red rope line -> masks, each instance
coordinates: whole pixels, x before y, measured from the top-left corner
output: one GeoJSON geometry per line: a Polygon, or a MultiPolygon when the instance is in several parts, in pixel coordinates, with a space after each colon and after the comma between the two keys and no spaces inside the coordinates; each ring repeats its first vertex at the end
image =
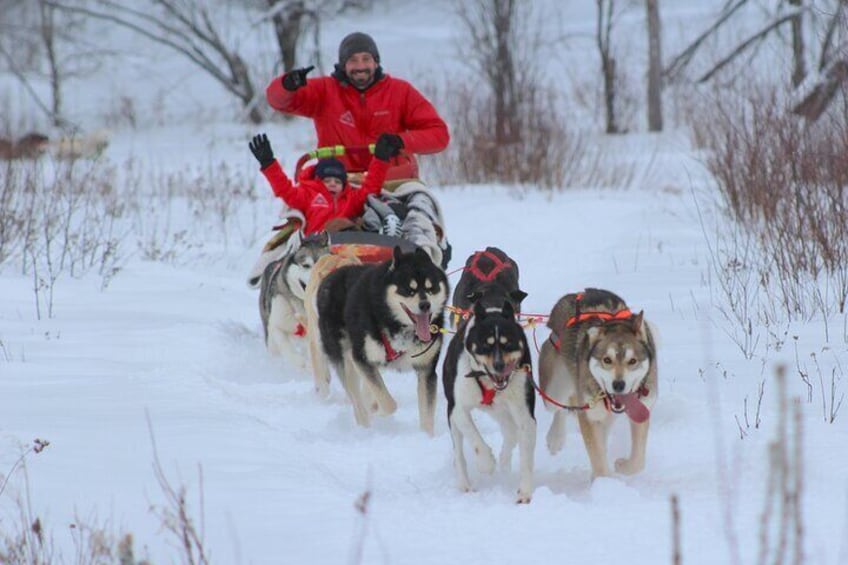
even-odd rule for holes
{"type": "Polygon", "coordinates": [[[546,394],[537,384],[533,376],[531,368],[525,365],[524,369],[534,388],[543,399],[557,407],[562,409],[571,411],[586,410],[590,409],[590,405],[587,403],[581,406],[565,405],[555,400],[546,394]]]}

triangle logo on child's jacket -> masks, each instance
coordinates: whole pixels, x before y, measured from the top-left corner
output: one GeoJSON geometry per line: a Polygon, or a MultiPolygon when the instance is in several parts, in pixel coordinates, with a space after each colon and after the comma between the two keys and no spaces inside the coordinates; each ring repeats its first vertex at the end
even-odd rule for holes
{"type": "Polygon", "coordinates": [[[325,196],[319,193],[313,199],[311,205],[314,206],[318,206],[329,207],[329,203],[325,196]]]}

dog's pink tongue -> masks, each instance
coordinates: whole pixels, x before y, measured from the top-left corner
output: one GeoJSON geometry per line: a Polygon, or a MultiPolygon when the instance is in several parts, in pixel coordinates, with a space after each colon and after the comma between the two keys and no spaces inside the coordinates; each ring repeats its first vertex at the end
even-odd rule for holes
{"type": "Polygon", "coordinates": [[[421,312],[415,315],[415,331],[417,338],[424,342],[429,342],[432,338],[430,331],[430,319],[429,312],[421,312]]]}
{"type": "Polygon", "coordinates": [[[624,406],[625,412],[634,423],[641,423],[647,420],[650,415],[650,410],[639,400],[639,396],[637,393],[618,394],[616,397],[624,406]]]}

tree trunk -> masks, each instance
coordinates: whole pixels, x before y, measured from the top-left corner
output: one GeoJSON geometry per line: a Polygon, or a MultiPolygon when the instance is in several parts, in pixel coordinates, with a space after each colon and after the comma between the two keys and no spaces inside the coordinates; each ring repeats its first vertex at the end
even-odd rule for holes
{"type": "Polygon", "coordinates": [[[295,67],[296,61],[297,47],[302,31],[302,25],[306,10],[303,0],[292,1],[288,0],[268,0],[268,5],[272,8],[282,3],[288,4],[286,9],[277,11],[272,17],[273,24],[283,66],[283,72],[291,70],[295,67]]]}
{"type": "Polygon", "coordinates": [[[803,33],[803,17],[800,9],[802,6],[802,0],[788,0],[789,4],[795,9],[799,9],[798,14],[791,19],[793,61],[792,84],[795,88],[800,85],[806,77],[805,48],[803,33]]]}
{"type": "Polygon", "coordinates": [[[61,127],[65,124],[62,116],[62,87],[61,71],[56,51],[55,14],[55,8],[43,0],[39,1],[40,29],[41,40],[44,45],[49,72],[52,100],[50,117],[54,126],[61,127]]]}
{"type": "Polygon", "coordinates": [[[792,112],[803,117],[807,120],[812,122],[817,120],[824,112],[837,93],[840,85],[848,79],[848,59],[834,61],[823,73],[819,81],[806,97],[792,108],[792,112]]]}
{"type": "Polygon", "coordinates": [[[517,115],[515,86],[516,82],[515,71],[510,46],[515,5],[514,0],[496,0],[494,4],[495,12],[494,20],[495,40],[495,66],[499,71],[494,74],[495,116],[495,142],[498,147],[503,146],[515,141],[514,136],[513,118],[517,115]]]}
{"type": "Polygon", "coordinates": [[[646,0],[649,55],[647,94],[648,123],[649,131],[655,132],[663,130],[662,103],[662,73],[661,40],[661,29],[658,4],[660,0],[646,0]]]}
{"type": "Polygon", "coordinates": [[[615,61],[611,53],[611,40],[612,18],[614,6],[614,0],[597,0],[598,13],[597,22],[597,33],[596,37],[601,61],[602,74],[604,83],[604,101],[606,117],[606,133],[611,134],[621,133],[617,122],[615,102],[616,93],[615,68],[615,61]]]}

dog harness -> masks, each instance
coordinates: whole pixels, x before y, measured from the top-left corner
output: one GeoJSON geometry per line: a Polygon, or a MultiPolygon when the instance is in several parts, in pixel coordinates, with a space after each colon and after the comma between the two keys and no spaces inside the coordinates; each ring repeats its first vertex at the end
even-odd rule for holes
{"type": "Polygon", "coordinates": [[[385,350],[386,354],[386,358],[387,362],[390,362],[396,360],[404,354],[404,351],[397,352],[399,351],[394,350],[389,340],[387,335],[383,332],[381,332],[381,340],[385,350]]]}
{"type": "MultiPolygon", "coordinates": [[[[386,353],[387,362],[393,361],[405,354],[405,351],[397,351],[393,349],[387,335],[381,331],[380,337],[386,353]]],[[[431,339],[428,346],[421,352],[411,355],[414,358],[419,357],[429,351],[437,341],[437,339],[431,339]]],[[[432,325],[430,329],[431,334],[436,333],[438,330],[436,326],[432,325]]]]}
{"type": "Polygon", "coordinates": [[[486,372],[477,370],[479,371],[470,371],[466,376],[466,378],[474,378],[476,381],[480,389],[482,397],[480,405],[492,406],[497,390],[493,388],[491,389],[485,387],[480,377],[486,376],[486,372]]]}
{"type": "MultiPolygon", "coordinates": [[[[598,311],[581,311],[580,306],[580,302],[584,296],[582,292],[576,295],[576,309],[575,314],[566,320],[564,327],[568,328],[588,320],[596,319],[605,322],[617,320],[622,321],[627,320],[633,317],[631,310],[627,307],[616,312],[598,311]]],[[[552,333],[549,338],[551,343],[557,351],[560,351],[561,343],[560,337],[552,333]]]]}
{"type": "Polygon", "coordinates": [[[469,272],[477,279],[483,282],[491,282],[502,271],[506,269],[511,268],[511,264],[503,261],[493,253],[484,250],[476,252],[472,257],[470,266],[465,269],[469,272]],[[478,264],[480,258],[486,256],[495,266],[487,273],[483,273],[478,264]]]}

